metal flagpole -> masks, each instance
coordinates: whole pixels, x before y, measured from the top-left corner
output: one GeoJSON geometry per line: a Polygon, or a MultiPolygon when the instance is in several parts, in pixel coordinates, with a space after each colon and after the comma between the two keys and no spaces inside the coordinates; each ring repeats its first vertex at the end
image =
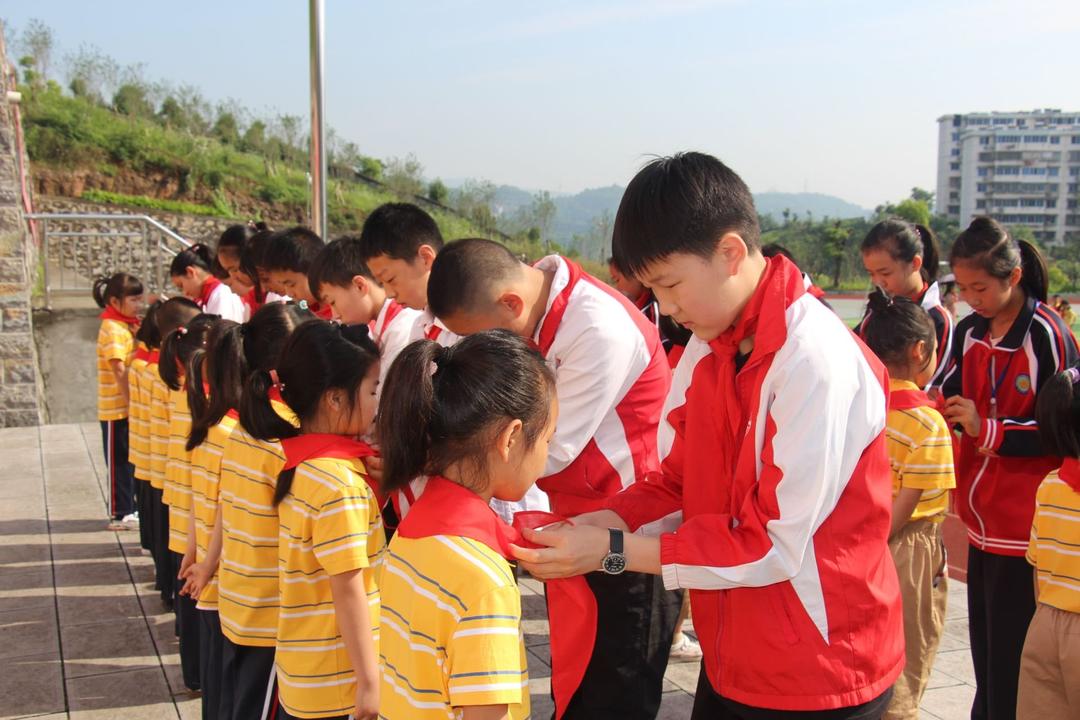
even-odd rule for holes
{"type": "Polygon", "coordinates": [[[326,199],[327,165],[325,150],[323,71],[325,56],[324,46],[325,26],[325,0],[309,0],[310,80],[311,106],[310,168],[311,181],[311,214],[312,230],[324,238],[327,231],[327,203],[326,199]]]}

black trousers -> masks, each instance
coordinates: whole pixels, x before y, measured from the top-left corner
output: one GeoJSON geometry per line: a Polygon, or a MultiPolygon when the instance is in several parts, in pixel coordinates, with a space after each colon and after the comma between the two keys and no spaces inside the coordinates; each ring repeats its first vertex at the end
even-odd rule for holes
{"type": "Polygon", "coordinates": [[[877,698],[861,705],[829,710],[809,711],[786,711],[752,707],[725,698],[717,693],[708,680],[703,662],[699,676],[691,720],[879,720],[887,709],[892,693],[891,688],[877,698]]]}
{"type": "Polygon", "coordinates": [[[221,661],[221,720],[267,720],[276,716],[277,706],[274,660],[275,648],[238,645],[223,635],[221,661]]]}
{"type": "Polygon", "coordinates": [[[100,421],[104,454],[110,483],[110,516],[116,521],[135,511],[133,468],[129,462],[128,449],[128,419],[100,421]]]}
{"type": "Polygon", "coordinates": [[[199,623],[200,683],[202,691],[202,720],[217,720],[223,716],[221,712],[222,684],[222,661],[223,639],[218,611],[209,610],[197,610],[199,623]]]}
{"type": "Polygon", "coordinates": [[[1023,557],[996,555],[969,546],[968,565],[968,587],[969,635],[976,682],[976,692],[971,714],[972,720],[1013,720],[1016,715],[1017,690],[1021,656],[1028,627],[1035,610],[1032,568],[1023,557]]]}
{"type": "Polygon", "coordinates": [[[666,591],[659,576],[637,573],[615,575],[596,572],[584,576],[597,600],[598,612],[597,632],[593,652],[581,684],[569,703],[564,718],[568,720],[650,720],[656,716],[661,702],[663,677],[667,665],[674,629],[681,606],[681,595],[676,591],[666,591]]]}
{"type": "Polygon", "coordinates": [[[155,586],[160,591],[162,600],[168,607],[172,607],[174,583],[172,577],[172,562],[171,553],[168,549],[168,508],[164,504],[162,498],[163,490],[151,487],[150,494],[151,507],[148,514],[152,517],[152,554],[155,566],[155,586]]]}
{"type": "Polygon", "coordinates": [[[148,510],[151,506],[150,495],[151,486],[148,481],[135,477],[134,482],[136,490],[136,507],[139,512],[140,518],[139,532],[140,540],[140,545],[144,550],[152,551],[152,521],[148,510]]]}
{"type": "Polygon", "coordinates": [[[181,669],[185,685],[191,690],[200,690],[200,622],[195,601],[186,595],[180,595],[179,591],[185,582],[177,577],[182,559],[182,554],[171,553],[173,561],[174,598],[181,669]]]}
{"type": "MultiPolygon", "coordinates": [[[[288,713],[282,706],[278,705],[276,714],[273,720],[302,720],[298,718],[288,713]]],[[[350,715],[341,715],[339,716],[326,716],[319,719],[321,720],[347,720],[353,717],[350,715]]]]}

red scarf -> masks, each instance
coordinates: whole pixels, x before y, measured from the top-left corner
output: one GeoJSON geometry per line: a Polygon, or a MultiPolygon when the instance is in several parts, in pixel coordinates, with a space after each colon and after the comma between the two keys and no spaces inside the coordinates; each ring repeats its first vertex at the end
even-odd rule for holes
{"type": "Polygon", "coordinates": [[[149,352],[148,364],[159,364],[160,356],[160,349],[154,349],[149,352]]]}
{"type": "Polygon", "coordinates": [[[805,290],[812,296],[819,300],[825,297],[826,293],[819,287],[813,284],[812,284],[805,290]]]}
{"type": "Polygon", "coordinates": [[[920,390],[903,389],[901,390],[891,390],[889,396],[889,410],[906,410],[921,407],[929,407],[933,408],[937,406],[924,391],[920,390]]]}
{"type": "MultiPolygon", "coordinates": [[[[377,456],[377,452],[365,443],[343,435],[324,433],[309,433],[280,440],[285,458],[285,462],[282,469],[287,470],[295,468],[305,461],[316,458],[359,459],[367,457],[377,456]]],[[[365,472],[364,479],[375,494],[379,507],[383,505],[383,498],[377,485],[365,472]]]]}
{"type": "Polygon", "coordinates": [[[426,339],[436,341],[442,332],[442,328],[433,322],[431,326],[428,329],[425,334],[426,339]]]}
{"type": "Polygon", "coordinates": [[[110,304],[104,310],[98,317],[103,320],[111,320],[127,324],[133,330],[139,326],[140,320],[136,317],[123,314],[117,310],[110,304]]]}
{"type": "MultiPolygon", "coordinates": [[[[550,513],[535,511],[520,512],[515,515],[513,526],[508,525],[475,493],[445,478],[434,476],[429,478],[422,494],[398,526],[397,535],[412,539],[442,535],[465,537],[482,543],[507,559],[512,559],[510,544],[526,547],[539,547],[525,540],[521,531],[544,526],[564,519],[550,513]]],[[[597,614],[596,601],[583,576],[546,582],[552,665],[551,684],[556,706],[556,719],[561,718],[579,685],[592,655],[596,632],[597,614]]]]}
{"type": "Polygon", "coordinates": [[[1065,458],[1058,472],[1059,478],[1072,488],[1076,492],[1080,493],[1080,460],[1073,458],[1065,458]]]}
{"type": "Polygon", "coordinates": [[[200,297],[195,301],[200,308],[205,308],[206,304],[208,303],[212,293],[222,284],[216,277],[210,275],[203,284],[200,297]]]}
{"type": "Polygon", "coordinates": [[[381,325],[378,321],[378,316],[371,324],[372,336],[377,344],[381,345],[383,336],[394,320],[401,312],[405,308],[393,299],[388,299],[384,302],[386,306],[381,325]]]}
{"type": "Polygon", "coordinates": [[[149,363],[151,362],[152,352],[147,348],[140,345],[136,350],[134,354],[133,360],[140,360],[149,363]]]}
{"type": "Polygon", "coordinates": [[[254,287],[241,297],[242,302],[248,307],[251,315],[253,315],[259,308],[262,304],[257,295],[256,289],[254,287]]]}
{"type": "MultiPolygon", "coordinates": [[[[756,289],[734,325],[709,343],[715,358],[716,380],[714,406],[716,410],[713,416],[719,441],[717,445],[718,454],[716,466],[728,473],[735,468],[742,439],[742,430],[746,423],[745,412],[750,410],[742,408],[735,378],[739,342],[753,336],[754,344],[751,357],[747,362],[747,369],[755,363],[755,358],[766,357],[780,348],[786,338],[786,309],[805,293],[802,274],[792,263],[782,256],[767,259],[767,265],[756,289]]],[[[726,499],[719,507],[728,507],[726,499]]]]}
{"type": "Polygon", "coordinates": [[[333,319],[333,308],[329,304],[323,305],[317,302],[308,304],[308,309],[315,314],[318,318],[329,321],[333,319]]]}

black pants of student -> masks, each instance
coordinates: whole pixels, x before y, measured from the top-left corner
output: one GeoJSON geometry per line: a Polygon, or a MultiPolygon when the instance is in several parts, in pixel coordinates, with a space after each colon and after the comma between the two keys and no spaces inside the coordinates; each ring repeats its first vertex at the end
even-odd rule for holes
{"type": "Polygon", "coordinates": [[[971,720],[1011,720],[1015,719],[1020,661],[1028,626],[1035,611],[1032,568],[1023,557],[996,555],[969,546],[968,565],[968,589],[969,634],[976,684],[976,692],[971,713],[971,720]]]}
{"type": "Polygon", "coordinates": [[[148,513],[152,516],[152,554],[155,566],[155,587],[159,590],[162,601],[167,607],[173,607],[173,596],[174,584],[172,570],[172,554],[168,549],[168,537],[169,533],[168,516],[168,508],[163,501],[163,493],[161,489],[151,488],[151,506],[148,513]]]}
{"type": "Polygon", "coordinates": [[[103,447],[109,480],[110,495],[109,499],[110,515],[116,521],[134,512],[134,484],[133,469],[128,458],[128,419],[101,422],[103,447]]]}
{"type": "Polygon", "coordinates": [[[151,507],[150,494],[151,488],[149,482],[136,477],[134,483],[136,490],[136,507],[139,512],[140,518],[139,532],[140,540],[140,545],[144,550],[152,551],[152,522],[150,518],[151,513],[147,511],[151,507]]]}
{"type": "Polygon", "coordinates": [[[723,697],[714,690],[706,675],[704,664],[702,664],[696,691],[691,720],[879,720],[887,709],[892,695],[891,688],[878,697],[864,704],[838,709],[812,711],[786,711],[760,708],[744,705],[723,697]]]}
{"type": "MultiPolygon", "coordinates": [[[[282,707],[278,705],[276,714],[273,720],[299,720],[301,719],[291,715],[282,707]]],[[[319,720],[347,720],[353,717],[350,715],[341,715],[339,716],[325,716],[319,720]]]]}
{"type": "Polygon", "coordinates": [[[656,716],[661,702],[663,676],[666,669],[674,629],[681,606],[681,598],[678,592],[665,591],[660,576],[637,573],[626,573],[616,576],[595,572],[584,576],[597,600],[598,620],[594,649],[581,684],[569,703],[564,718],[568,720],[650,720],[656,716]]]}
{"type": "Polygon", "coordinates": [[[221,706],[220,720],[267,720],[276,716],[277,711],[274,661],[275,647],[261,647],[238,645],[226,637],[222,637],[221,684],[221,706]]]}
{"type": "Polygon", "coordinates": [[[212,610],[197,610],[200,633],[199,642],[200,664],[200,684],[202,692],[202,720],[217,720],[223,716],[221,711],[222,689],[222,665],[223,637],[220,624],[219,612],[212,610]]]}
{"type": "Polygon", "coordinates": [[[174,592],[174,610],[176,614],[177,628],[182,675],[186,686],[191,690],[201,689],[200,680],[200,622],[195,600],[185,595],[180,595],[179,591],[185,582],[177,577],[182,559],[182,554],[171,553],[173,561],[172,575],[175,579],[174,592]]]}

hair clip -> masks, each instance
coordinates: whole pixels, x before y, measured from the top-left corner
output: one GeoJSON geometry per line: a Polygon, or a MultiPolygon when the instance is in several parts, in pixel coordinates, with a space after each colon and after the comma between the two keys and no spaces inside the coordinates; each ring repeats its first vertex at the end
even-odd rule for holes
{"type": "Polygon", "coordinates": [[[309,308],[307,301],[302,299],[298,301],[298,307],[302,310],[308,310],[309,308]]]}
{"type": "Polygon", "coordinates": [[[1074,385],[1080,382],[1080,370],[1076,367],[1070,367],[1064,371],[1071,381],[1074,385]]]}
{"type": "Polygon", "coordinates": [[[180,326],[176,329],[178,333],[183,336],[187,334],[189,329],[185,326],[180,326]]]}
{"type": "Polygon", "coordinates": [[[436,361],[433,360],[429,362],[428,373],[429,377],[433,377],[439,371],[439,367],[436,361]]]}
{"type": "Polygon", "coordinates": [[[284,383],[281,383],[276,369],[270,369],[268,373],[272,382],[273,386],[279,389],[279,390],[284,388],[284,383]]]}

